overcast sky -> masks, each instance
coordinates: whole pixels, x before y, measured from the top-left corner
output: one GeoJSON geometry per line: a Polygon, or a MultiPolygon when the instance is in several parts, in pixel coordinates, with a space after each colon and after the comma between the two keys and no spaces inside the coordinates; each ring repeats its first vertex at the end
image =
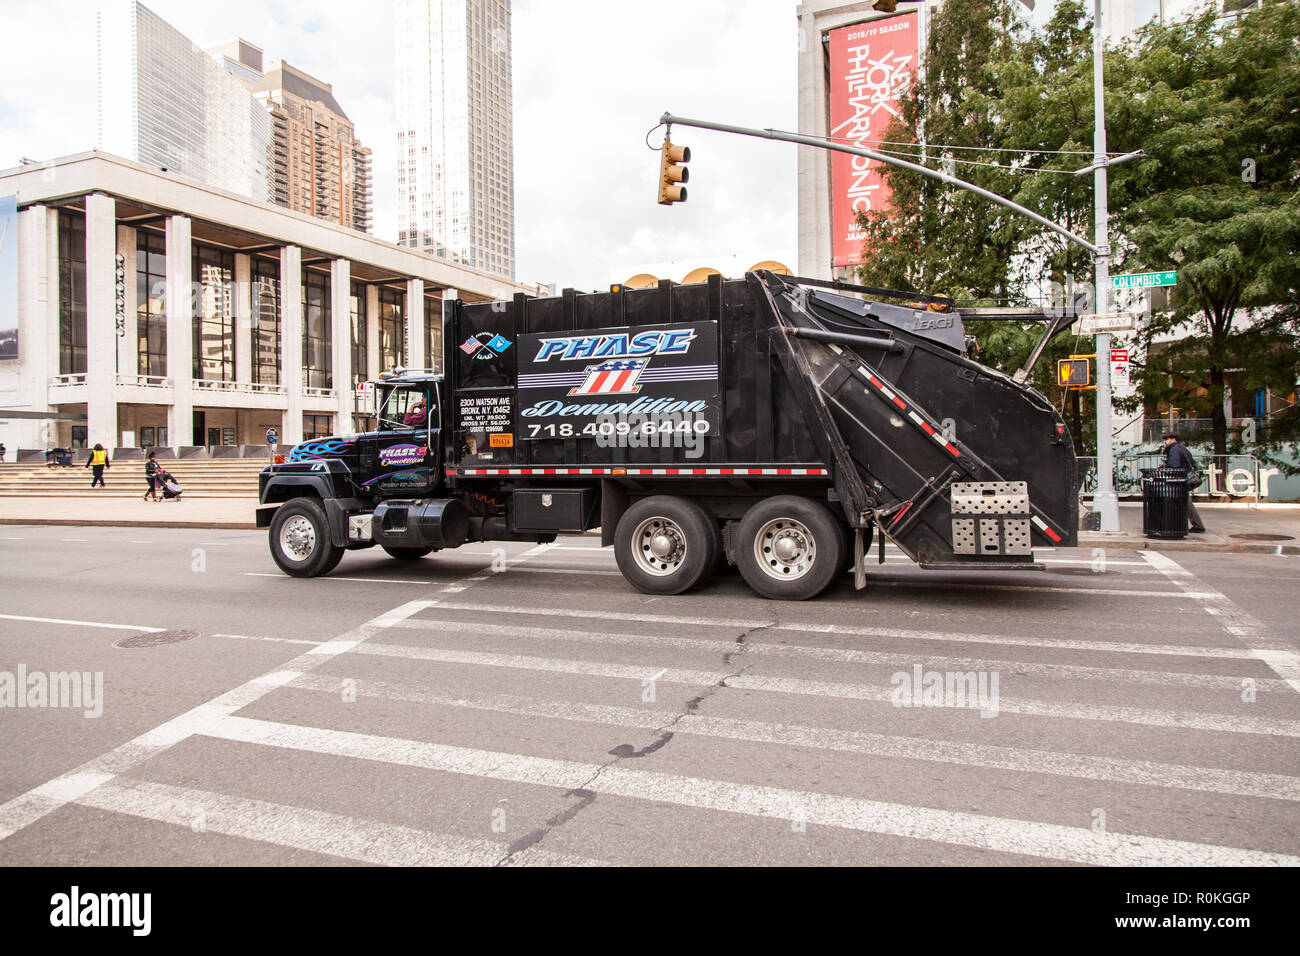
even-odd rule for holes
{"type": "MultiPolygon", "coordinates": [[[[646,149],[645,135],[663,111],[751,126],[795,128],[797,44],[795,0],[697,0],[679,4],[629,0],[513,0],[513,30],[515,181],[518,278],[586,289],[600,288],[644,270],[677,280],[695,266],[709,265],[736,276],[761,259],[775,258],[795,267],[795,146],[683,129],[673,137],[693,149],[688,203],[667,207],[656,205],[657,154],[646,149]]],[[[393,3],[316,0],[309,4],[242,0],[200,5],[188,0],[154,0],[145,4],[203,48],[240,36],[263,48],[266,59],[281,58],[329,83],[374,157],[375,236],[394,240],[393,3]]],[[[0,66],[0,169],[16,165],[20,157],[46,159],[93,148],[96,128],[95,12],[105,4],[80,0],[6,0],[0,10],[0,34],[7,38],[0,66]]]]}

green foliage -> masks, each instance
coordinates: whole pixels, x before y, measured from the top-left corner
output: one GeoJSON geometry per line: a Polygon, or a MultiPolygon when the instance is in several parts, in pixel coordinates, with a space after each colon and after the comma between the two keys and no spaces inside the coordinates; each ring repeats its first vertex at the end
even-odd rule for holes
{"type": "MultiPolygon", "coordinates": [[[[1292,393],[1300,371],[1298,295],[1300,280],[1300,4],[1276,1],[1243,16],[1238,23],[1216,24],[1212,15],[1146,32],[1118,98],[1127,105],[1135,137],[1147,155],[1117,179],[1111,196],[1118,199],[1115,225],[1127,240],[1124,266],[1139,269],[1177,269],[1180,276],[1167,312],[1156,314],[1141,334],[1145,345],[1178,329],[1192,332],[1156,354],[1138,381],[1144,400],[1201,408],[1212,421],[1215,452],[1226,453],[1230,441],[1222,404],[1229,369],[1243,386],[1292,393]]],[[[1295,419],[1271,430],[1270,443],[1294,437],[1295,419]]]]}
{"type": "MultiPolygon", "coordinates": [[[[1229,369],[1240,385],[1291,394],[1300,369],[1300,2],[1273,0],[1235,20],[1216,21],[1213,14],[1147,29],[1137,41],[1106,51],[1107,146],[1112,153],[1143,149],[1143,158],[1109,170],[1113,271],[1178,270],[1169,310],[1155,315],[1140,335],[1151,362],[1134,370],[1140,393],[1133,406],[1171,402],[1213,418],[1215,452],[1226,453],[1229,436],[1222,406],[1229,369]],[[1174,343],[1152,350],[1152,341],[1182,334],[1174,343]]],[[[949,0],[935,15],[926,52],[926,73],[883,138],[914,144],[901,152],[934,168],[955,160],[953,174],[1022,204],[1086,237],[1092,233],[1093,180],[1069,174],[1090,162],[1094,123],[1091,20],[1080,0],[1062,0],[1043,29],[1031,33],[1020,24],[1010,0],[949,0]]],[[[1026,290],[1092,274],[1089,254],[1054,234],[958,188],[891,167],[885,170],[894,205],[862,218],[868,256],[858,275],[865,284],[947,294],[966,301],[1025,302],[1026,290]]],[[[1010,372],[1022,362],[1041,328],[977,327],[985,361],[1010,372]]],[[[1054,359],[1073,345],[1059,339],[1039,362],[1034,384],[1063,403],[1053,383],[1054,359]]],[[[1295,414],[1264,433],[1270,442],[1294,438],[1300,419],[1295,414]]]]}

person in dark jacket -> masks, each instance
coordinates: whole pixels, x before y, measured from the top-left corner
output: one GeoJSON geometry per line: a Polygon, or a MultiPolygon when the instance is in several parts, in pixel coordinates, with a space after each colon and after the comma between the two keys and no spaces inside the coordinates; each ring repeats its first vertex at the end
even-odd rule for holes
{"type": "Polygon", "coordinates": [[[143,499],[147,501],[151,499],[156,503],[160,500],[156,495],[157,486],[160,482],[159,475],[159,466],[156,460],[156,452],[150,452],[148,458],[145,468],[146,478],[148,485],[148,489],[143,499]]]}
{"type": "MultiPolygon", "coordinates": [[[[1166,467],[1184,469],[1189,477],[1200,472],[1197,464],[1177,433],[1169,433],[1164,436],[1166,455],[1166,467]]],[[[1206,530],[1192,500],[1192,489],[1189,484],[1187,512],[1190,525],[1188,533],[1205,533],[1206,530]]]]}
{"type": "Polygon", "coordinates": [[[107,452],[100,443],[96,443],[87,460],[86,467],[92,469],[92,489],[97,485],[105,488],[104,471],[110,464],[107,452]]]}

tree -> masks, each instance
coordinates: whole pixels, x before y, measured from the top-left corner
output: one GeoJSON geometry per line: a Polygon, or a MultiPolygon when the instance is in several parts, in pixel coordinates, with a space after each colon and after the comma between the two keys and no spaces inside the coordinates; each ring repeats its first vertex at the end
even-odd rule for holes
{"type": "MultiPolygon", "coordinates": [[[[1230,370],[1238,370],[1242,384],[1291,392],[1300,373],[1297,336],[1300,331],[1300,101],[1300,4],[1272,1],[1234,21],[1216,23],[1213,13],[1147,31],[1115,100],[1131,125],[1131,140],[1144,148],[1144,159],[1115,177],[1116,226],[1127,239],[1126,267],[1179,271],[1169,311],[1154,316],[1140,335],[1152,359],[1137,381],[1148,405],[1164,401],[1190,406],[1201,391],[1211,419],[1215,454],[1227,454],[1229,431],[1223,403],[1230,370]],[[1156,355],[1149,349],[1154,339],[1174,333],[1187,333],[1156,355]]],[[[1289,436],[1286,430],[1273,429],[1273,442],[1289,436]]]]}
{"type": "MultiPolygon", "coordinates": [[[[1147,407],[1174,397],[1187,406],[1201,393],[1212,421],[1215,453],[1226,453],[1228,432],[1222,401],[1230,368],[1244,385],[1291,392],[1300,371],[1300,256],[1300,3],[1274,0],[1234,21],[1217,22],[1213,10],[1193,20],[1146,28],[1139,41],[1106,51],[1107,145],[1112,152],[1145,151],[1141,159],[1110,170],[1111,235],[1116,270],[1179,270],[1170,311],[1153,316],[1140,337],[1152,361],[1135,376],[1147,407]],[[1186,333],[1164,351],[1152,352],[1153,339],[1186,333]]],[[[1008,5],[998,0],[953,0],[937,12],[927,51],[927,76],[904,105],[904,120],[886,134],[893,141],[922,129],[927,165],[957,160],[957,174],[1087,236],[1092,216],[1092,179],[1071,174],[1089,160],[1093,126],[1091,22],[1079,0],[1063,0],[1040,33],[1011,27],[1002,37],[989,34],[1008,25],[1008,5]]],[[[1022,299],[1029,286],[1092,272],[1088,254],[1038,226],[953,188],[892,167],[886,173],[894,204],[863,219],[868,260],[858,274],[868,284],[1007,301],[1022,299]]],[[[985,360],[1009,371],[1026,355],[1037,330],[1027,327],[984,336],[985,360]]],[[[1035,385],[1050,374],[1050,359],[1068,347],[1061,341],[1045,356],[1035,385]]],[[[910,158],[921,157],[920,138],[912,134],[910,158]]],[[[1269,437],[1275,441],[1290,434],[1275,427],[1269,437]]]]}
{"type": "MultiPolygon", "coordinates": [[[[862,283],[911,291],[941,292],[965,299],[1006,298],[1012,291],[1011,259],[1028,231],[1019,217],[971,194],[896,167],[883,167],[882,175],[892,194],[889,206],[859,218],[866,235],[864,261],[856,272],[862,283]]],[[[932,20],[924,58],[924,79],[917,82],[901,104],[902,120],[895,120],[882,135],[887,144],[876,147],[931,166],[962,160],[988,162],[1002,142],[1000,126],[990,105],[997,102],[999,90],[987,66],[1015,48],[1023,31],[1011,0],[948,0],[932,20]],[[922,146],[921,130],[927,143],[944,145],[940,149],[922,146]]],[[[960,174],[986,188],[1006,194],[1008,171],[962,164],[960,174]]]]}

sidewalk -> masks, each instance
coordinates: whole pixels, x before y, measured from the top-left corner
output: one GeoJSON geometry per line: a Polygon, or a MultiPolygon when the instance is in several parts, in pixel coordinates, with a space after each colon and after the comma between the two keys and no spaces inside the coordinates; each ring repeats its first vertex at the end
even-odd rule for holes
{"type": "Polygon", "coordinates": [[[187,495],[180,501],[146,502],[135,496],[129,498],[85,495],[52,497],[0,497],[0,525],[49,525],[232,529],[255,529],[256,497],[224,498],[192,498],[187,495]]]}
{"type": "Polygon", "coordinates": [[[1120,531],[1116,533],[1080,531],[1079,547],[1105,547],[1167,551],[1200,551],[1300,555],[1300,505],[1266,503],[1253,508],[1245,503],[1227,504],[1197,502],[1196,507],[1207,529],[1205,534],[1190,534],[1181,539],[1149,539],[1142,536],[1142,508],[1140,502],[1121,501],[1119,507],[1120,531]]]}

